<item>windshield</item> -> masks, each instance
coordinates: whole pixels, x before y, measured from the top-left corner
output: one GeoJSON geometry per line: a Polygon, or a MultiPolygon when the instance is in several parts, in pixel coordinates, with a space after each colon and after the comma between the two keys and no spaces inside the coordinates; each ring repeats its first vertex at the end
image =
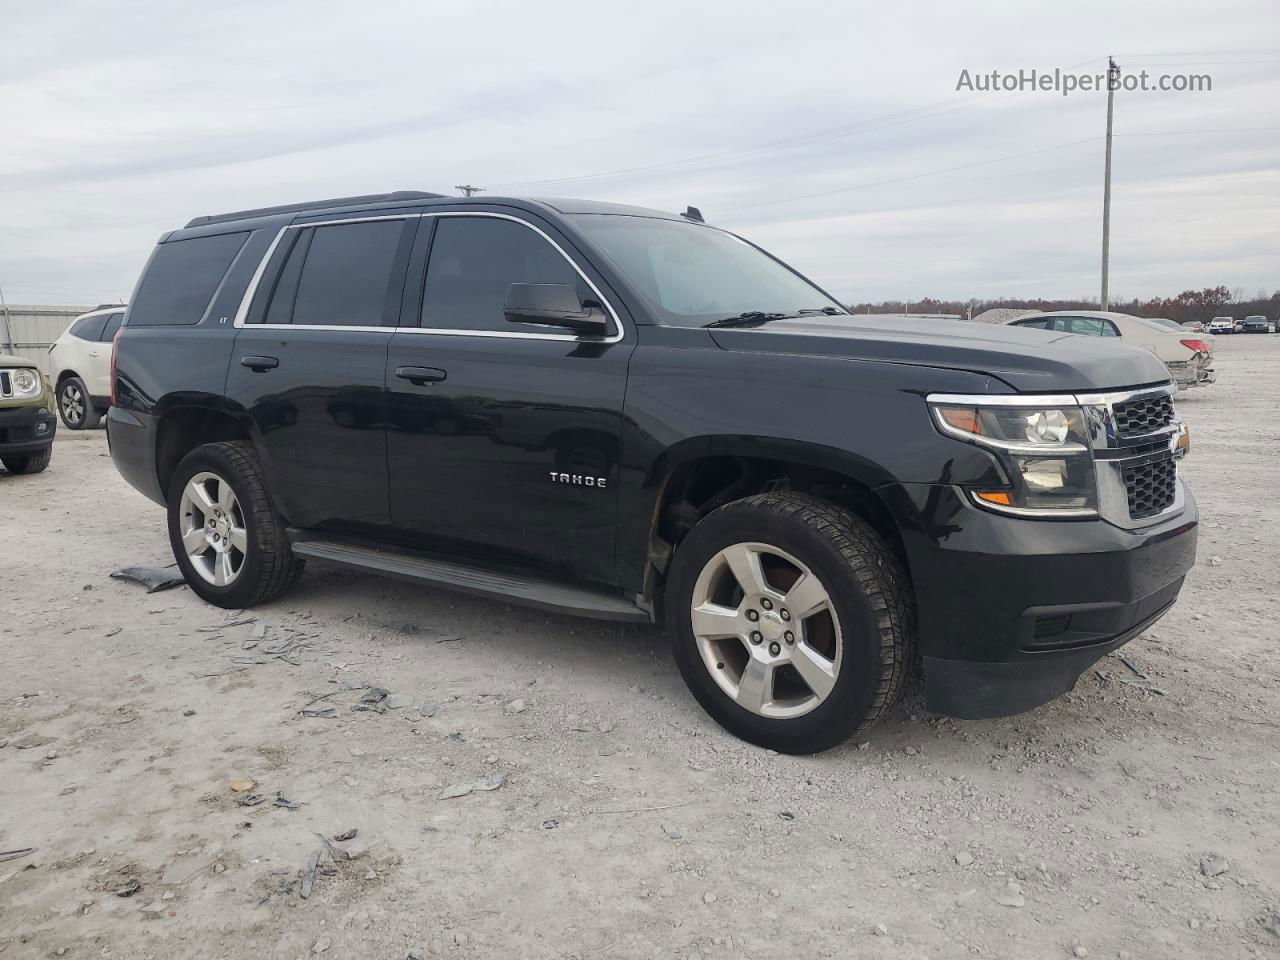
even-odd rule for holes
{"type": "Polygon", "coordinates": [[[795,315],[802,311],[845,310],[816,287],[758,249],[727,232],[703,225],[637,216],[588,214],[576,216],[576,223],[650,302],[659,321],[667,325],[698,326],[750,312],[795,315]]]}

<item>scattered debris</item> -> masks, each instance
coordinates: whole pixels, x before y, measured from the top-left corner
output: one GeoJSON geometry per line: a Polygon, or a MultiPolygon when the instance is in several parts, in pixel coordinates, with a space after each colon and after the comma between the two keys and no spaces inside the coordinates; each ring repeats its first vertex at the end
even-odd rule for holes
{"type": "Polygon", "coordinates": [[[426,703],[419,708],[419,712],[421,716],[429,718],[435,716],[438,711],[438,704],[434,703],[426,703]]]}
{"type": "Polygon", "coordinates": [[[522,699],[516,699],[509,702],[506,706],[506,712],[513,714],[518,714],[523,713],[526,709],[526,702],[522,699]]]}
{"type": "Polygon", "coordinates": [[[1280,939],[1280,910],[1272,910],[1262,916],[1258,921],[1264,930],[1276,937],[1280,939]]]}
{"type": "Polygon", "coordinates": [[[1141,680],[1148,681],[1149,677],[1135,666],[1133,662],[1128,657],[1121,653],[1116,653],[1117,658],[1120,660],[1141,680]]]}
{"type": "Polygon", "coordinates": [[[237,798],[237,803],[242,806],[247,807],[252,807],[257,806],[266,801],[267,797],[261,794],[251,793],[237,798]]]}
{"type": "Polygon", "coordinates": [[[1200,859],[1199,868],[1201,874],[1206,877],[1216,877],[1226,873],[1229,869],[1229,863],[1226,858],[1215,854],[1200,859]]]}
{"type": "Polygon", "coordinates": [[[309,856],[301,874],[300,889],[300,895],[304,900],[310,897],[313,887],[317,868],[324,851],[318,848],[309,856]]]}
{"type": "Polygon", "coordinates": [[[408,708],[415,702],[412,696],[401,694],[389,694],[383,702],[388,709],[393,710],[408,708]]]}
{"type": "Polygon", "coordinates": [[[329,707],[327,708],[317,708],[315,709],[305,708],[300,711],[300,715],[304,717],[328,719],[337,717],[337,708],[329,707]]]}
{"type": "Polygon", "coordinates": [[[703,895],[703,902],[709,905],[715,903],[718,899],[717,895],[713,892],[709,891],[703,895]]]}
{"type": "Polygon", "coordinates": [[[137,878],[132,878],[123,886],[113,891],[116,896],[123,898],[128,898],[133,896],[142,889],[141,883],[137,878]]]}
{"type": "Polygon", "coordinates": [[[232,791],[238,793],[247,793],[253,790],[257,785],[256,781],[249,779],[238,779],[230,782],[229,786],[232,791]]]}
{"type": "Polygon", "coordinates": [[[966,867],[972,865],[974,861],[974,857],[968,851],[961,851],[954,856],[954,860],[956,864],[962,867],[966,867]]]}
{"type": "Polygon", "coordinates": [[[873,927],[871,932],[876,936],[888,936],[887,926],[880,922],[873,927]]]}
{"type": "Polygon", "coordinates": [[[273,801],[273,806],[279,807],[291,810],[297,810],[303,805],[301,802],[289,800],[281,795],[278,791],[273,801]]]}
{"type": "Polygon", "coordinates": [[[160,569],[141,566],[131,566],[112,572],[110,578],[134,582],[146,587],[148,594],[171,589],[185,584],[185,580],[182,576],[160,569]]]}
{"type": "Polygon", "coordinates": [[[351,828],[335,835],[332,839],[339,842],[348,841],[355,838],[358,834],[358,828],[351,828]]]}
{"type": "Polygon", "coordinates": [[[103,635],[103,638],[108,638],[113,637],[117,635],[122,632],[122,627],[115,627],[103,635]]]}
{"type": "Polygon", "coordinates": [[[22,858],[27,856],[34,852],[35,848],[23,848],[7,851],[0,851],[0,862],[5,862],[22,858]]]}
{"type": "Polygon", "coordinates": [[[475,792],[487,792],[496,790],[502,787],[506,781],[506,776],[499,774],[494,774],[474,782],[452,784],[445,788],[437,798],[441,800],[460,798],[475,792]]]}
{"type": "Polygon", "coordinates": [[[543,829],[548,830],[555,829],[561,826],[561,821],[556,818],[551,818],[543,821],[542,826],[543,829]]]}
{"type": "Polygon", "coordinates": [[[1020,884],[1015,881],[1009,881],[1006,885],[1005,889],[999,894],[995,896],[995,902],[1001,905],[1016,908],[1024,907],[1026,902],[1022,893],[1020,884]]]}
{"type": "Polygon", "coordinates": [[[662,824],[661,829],[668,839],[675,841],[683,838],[682,832],[676,828],[663,825],[662,824]]]}
{"type": "Polygon", "coordinates": [[[374,704],[380,703],[388,697],[389,693],[386,689],[378,687],[371,687],[361,698],[361,703],[374,704]]]}

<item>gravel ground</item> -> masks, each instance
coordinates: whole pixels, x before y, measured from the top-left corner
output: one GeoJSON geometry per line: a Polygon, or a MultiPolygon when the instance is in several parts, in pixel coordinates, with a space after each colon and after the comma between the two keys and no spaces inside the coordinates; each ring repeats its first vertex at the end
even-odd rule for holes
{"type": "Polygon", "coordinates": [[[772,754],[732,739],[703,716],[683,687],[659,631],[578,621],[313,566],[287,597],[237,618],[203,604],[184,588],[153,594],[106,576],[121,565],[170,563],[162,514],[114,473],[102,432],[60,434],[48,473],[0,480],[0,850],[36,849],[0,863],[0,957],[15,957],[575,957],[1211,957],[1280,956],[1280,626],[1280,493],[1276,470],[1280,337],[1219,337],[1220,382],[1183,400],[1194,443],[1185,470],[1203,509],[1199,558],[1176,608],[1149,632],[1087,673],[1074,692],[1027,716],[967,723],[927,715],[914,694],[863,742],[805,759],[772,754]],[[358,709],[372,685],[391,691],[391,709],[358,709]],[[299,878],[317,862],[308,899],[299,878]]]}

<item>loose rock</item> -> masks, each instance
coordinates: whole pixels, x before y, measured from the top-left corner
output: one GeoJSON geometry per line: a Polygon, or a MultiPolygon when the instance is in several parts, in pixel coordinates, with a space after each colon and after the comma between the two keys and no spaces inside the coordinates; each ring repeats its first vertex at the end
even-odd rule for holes
{"type": "Polygon", "coordinates": [[[1216,877],[1226,873],[1229,869],[1229,863],[1226,858],[1213,854],[1206,857],[1202,858],[1199,865],[1200,873],[1207,877],[1216,877]]]}

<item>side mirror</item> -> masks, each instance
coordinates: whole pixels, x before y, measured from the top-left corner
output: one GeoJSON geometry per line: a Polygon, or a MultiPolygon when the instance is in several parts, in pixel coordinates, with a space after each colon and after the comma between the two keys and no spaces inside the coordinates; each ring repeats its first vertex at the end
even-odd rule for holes
{"type": "Polygon", "coordinates": [[[573,287],[567,284],[514,283],[509,286],[504,311],[506,319],[510,322],[542,325],[568,328],[583,333],[604,334],[608,328],[608,319],[600,307],[583,305],[573,287]]]}

